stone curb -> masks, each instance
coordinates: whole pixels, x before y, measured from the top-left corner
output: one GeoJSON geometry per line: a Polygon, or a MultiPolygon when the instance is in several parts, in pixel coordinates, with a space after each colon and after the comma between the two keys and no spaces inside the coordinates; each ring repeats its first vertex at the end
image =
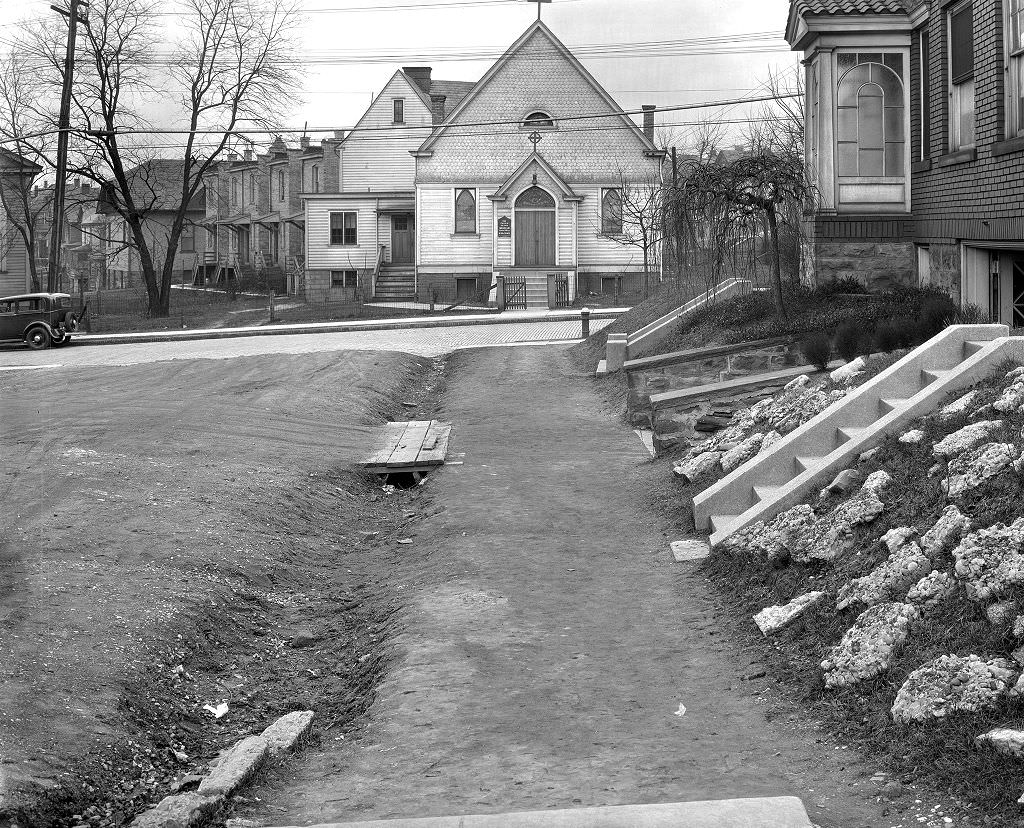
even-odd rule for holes
{"type": "MultiPolygon", "coordinates": [[[[96,345],[171,342],[263,336],[312,334],[471,326],[522,323],[577,321],[581,319],[579,310],[568,312],[547,312],[543,315],[517,317],[513,315],[494,314],[459,317],[418,317],[388,320],[368,320],[360,322],[291,324],[175,331],[147,331],[120,333],[75,335],[73,345],[96,345]]],[[[591,309],[590,319],[615,318],[629,309],[591,309]]]]}
{"type": "Polygon", "coordinates": [[[295,711],[279,718],[260,734],[243,738],[222,753],[213,763],[210,773],[202,780],[197,791],[177,794],[166,797],[155,806],[136,817],[130,828],[199,828],[216,815],[229,797],[250,779],[260,768],[268,758],[276,758],[294,750],[298,742],[310,732],[314,715],[313,711],[295,711]]]}

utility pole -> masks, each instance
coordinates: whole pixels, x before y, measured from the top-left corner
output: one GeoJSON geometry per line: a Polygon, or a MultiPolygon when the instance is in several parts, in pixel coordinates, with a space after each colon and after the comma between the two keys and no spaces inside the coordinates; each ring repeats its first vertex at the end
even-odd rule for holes
{"type": "Polygon", "coordinates": [[[87,22],[88,1],[84,0],[69,0],[70,6],[68,10],[52,4],[50,8],[67,18],[69,27],[65,60],[60,113],[59,112],[57,163],[54,197],[54,209],[48,265],[47,284],[47,292],[55,292],[59,289],[61,243],[63,232],[64,206],[70,122],[70,108],[74,69],[77,26],[78,22],[87,22]],[[85,15],[80,17],[80,9],[85,6],[85,15]]]}

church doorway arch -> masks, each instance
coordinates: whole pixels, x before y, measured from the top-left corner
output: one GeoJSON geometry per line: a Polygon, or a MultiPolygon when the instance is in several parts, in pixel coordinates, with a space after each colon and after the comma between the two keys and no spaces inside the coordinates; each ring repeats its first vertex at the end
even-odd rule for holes
{"type": "Polygon", "coordinates": [[[556,204],[554,198],[545,190],[537,186],[531,186],[518,196],[514,204],[515,220],[515,266],[524,267],[556,265],[556,204]]]}

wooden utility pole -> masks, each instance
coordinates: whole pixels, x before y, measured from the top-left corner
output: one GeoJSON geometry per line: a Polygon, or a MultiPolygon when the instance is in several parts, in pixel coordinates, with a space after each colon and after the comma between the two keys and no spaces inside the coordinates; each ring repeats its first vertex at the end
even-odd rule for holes
{"type": "Polygon", "coordinates": [[[74,69],[77,27],[77,22],[87,22],[87,17],[79,17],[80,8],[84,6],[87,14],[88,4],[85,0],[70,0],[69,10],[51,4],[51,9],[68,18],[69,27],[65,60],[62,92],[58,126],[58,139],[57,162],[54,196],[54,208],[48,264],[47,283],[48,292],[55,292],[59,289],[60,277],[61,242],[63,233],[64,206],[70,122],[70,109],[74,69]]]}

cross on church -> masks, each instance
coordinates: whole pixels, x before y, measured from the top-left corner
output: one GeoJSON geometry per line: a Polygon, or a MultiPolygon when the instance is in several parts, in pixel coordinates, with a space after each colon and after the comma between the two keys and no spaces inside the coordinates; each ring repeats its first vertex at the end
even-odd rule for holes
{"type": "Polygon", "coordinates": [[[543,136],[538,131],[534,131],[528,136],[528,140],[534,145],[534,150],[536,150],[538,143],[542,140],[543,136]]]}
{"type": "Polygon", "coordinates": [[[540,20],[541,16],[542,4],[552,2],[552,0],[528,0],[528,2],[533,2],[537,3],[537,19],[540,20]]]}

